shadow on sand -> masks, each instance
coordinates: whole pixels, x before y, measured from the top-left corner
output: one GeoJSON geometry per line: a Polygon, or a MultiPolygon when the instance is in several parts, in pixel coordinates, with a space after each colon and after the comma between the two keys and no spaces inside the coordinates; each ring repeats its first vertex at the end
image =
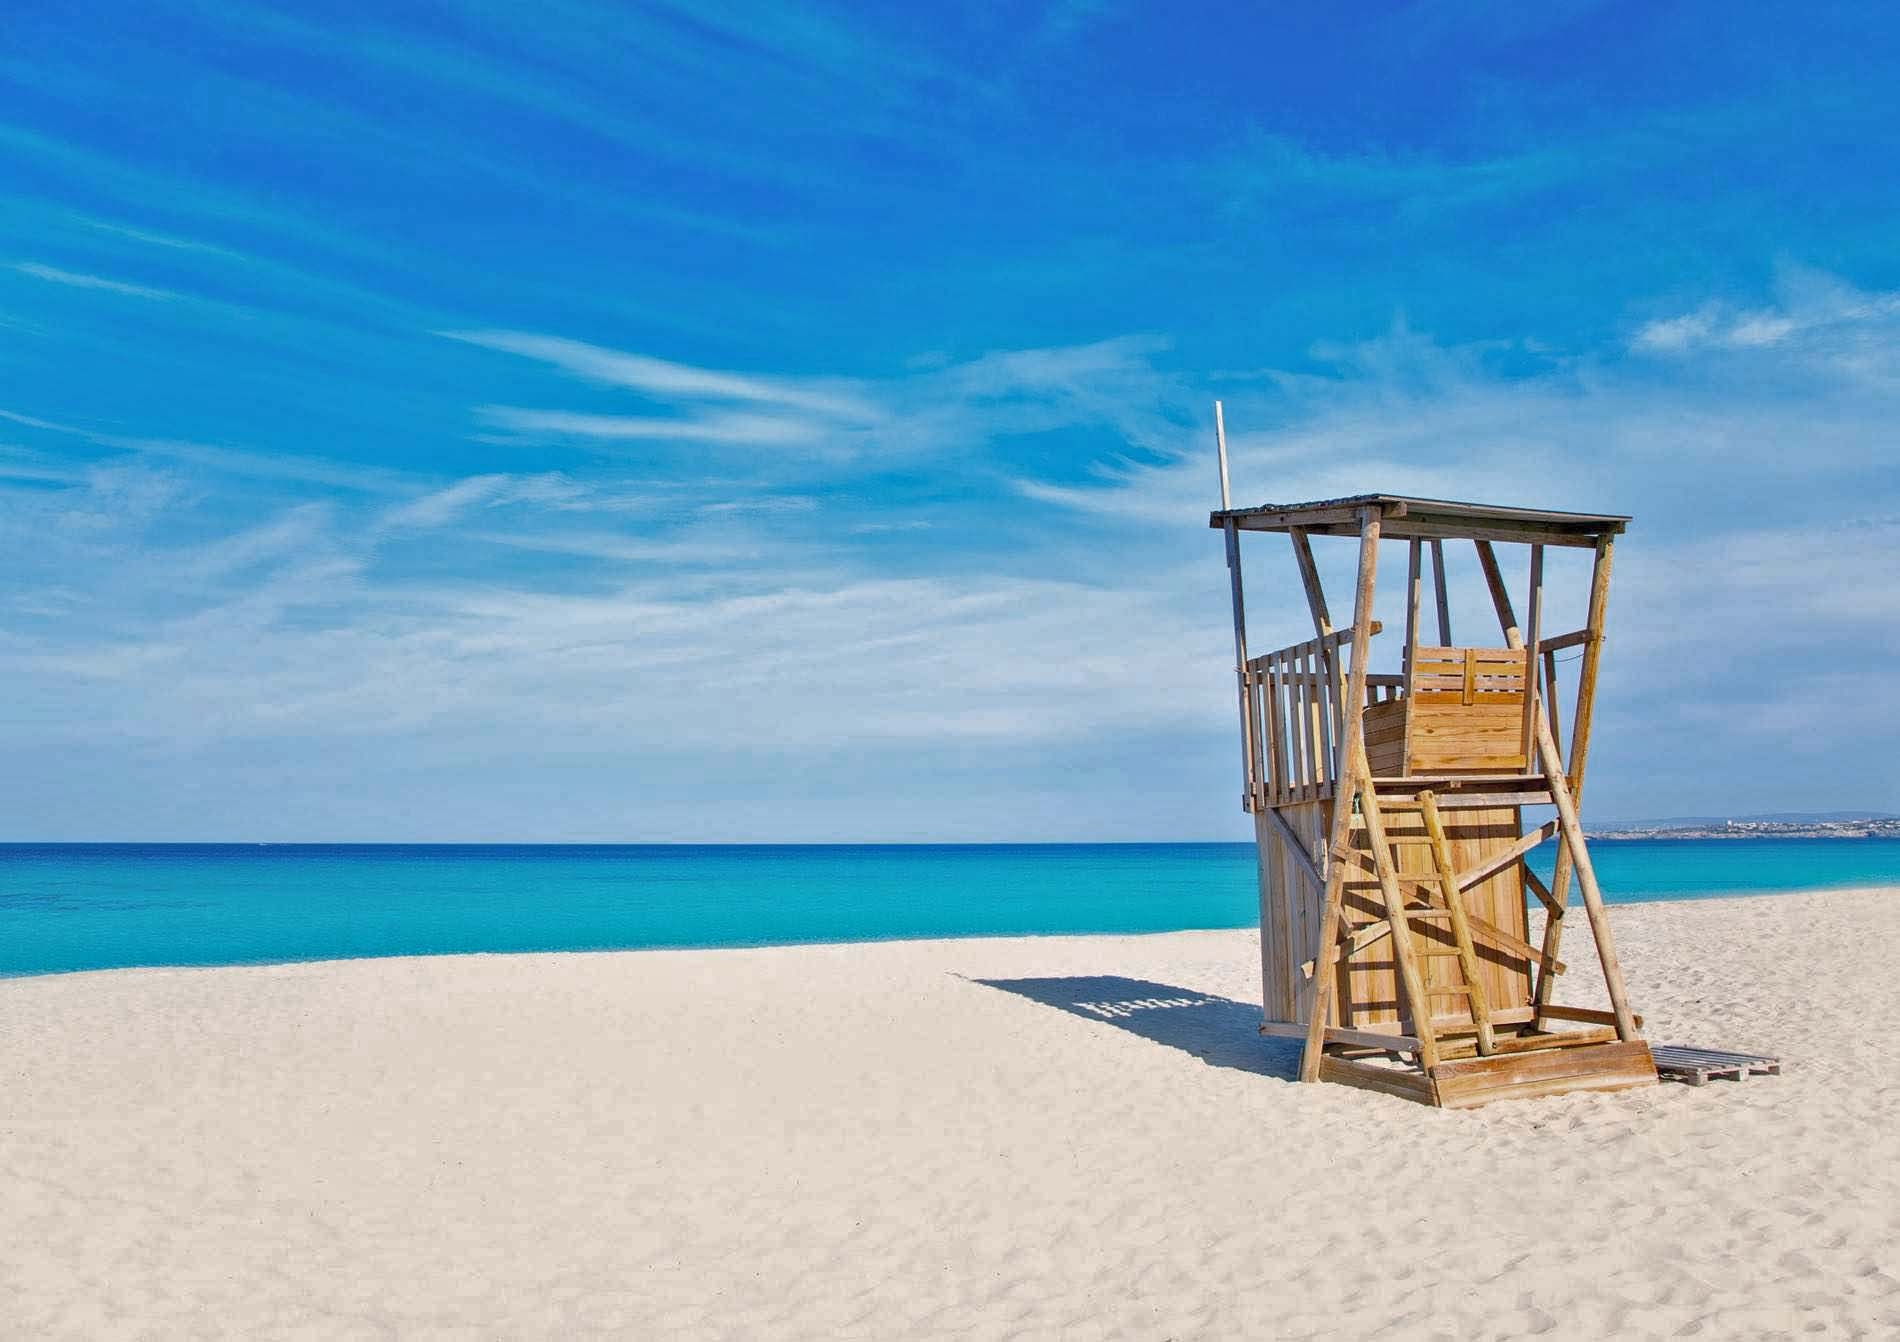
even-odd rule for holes
{"type": "Polygon", "coordinates": [[[1298,1075],[1298,1042],[1260,1035],[1261,1009],[1256,1005],[1154,982],[1115,976],[1078,976],[1071,977],[974,980],[980,983],[1095,1022],[1123,1029],[1150,1041],[1191,1054],[1211,1066],[1226,1067],[1289,1081],[1298,1075]]]}

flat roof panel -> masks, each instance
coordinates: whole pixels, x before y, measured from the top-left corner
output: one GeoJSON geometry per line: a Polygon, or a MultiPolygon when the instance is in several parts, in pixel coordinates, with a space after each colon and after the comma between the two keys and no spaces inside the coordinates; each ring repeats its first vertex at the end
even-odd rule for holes
{"type": "Polygon", "coordinates": [[[1381,493],[1296,503],[1272,503],[1211,513],[1209,526],[1221,529],[1230,519],[1242,530],[1278,532],[1299,528],[1322,534],[1358,534],[1357,516],[1366,508],[1377,508],[1382,516],[1382,535],[1394,538],[1464,538],[1567,544],[1589,544],[1599,536],[1622,534],[1631,518],[1624,515],[1581,513],[1444,500],[1381,493]]]}

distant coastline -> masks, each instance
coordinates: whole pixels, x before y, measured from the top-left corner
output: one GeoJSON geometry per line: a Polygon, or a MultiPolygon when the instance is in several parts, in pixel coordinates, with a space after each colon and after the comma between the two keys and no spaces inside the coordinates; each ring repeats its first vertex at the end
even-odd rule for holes
{"type": "Polygon", "coordinates": [[[1588,837],[1607,841],[1640,839],[1691,840],[1726,839],[1900,839],[1900,816],[1884,815],[1802,817],[1674,820],[1629,823],[1590,829],[1588,837]]]}

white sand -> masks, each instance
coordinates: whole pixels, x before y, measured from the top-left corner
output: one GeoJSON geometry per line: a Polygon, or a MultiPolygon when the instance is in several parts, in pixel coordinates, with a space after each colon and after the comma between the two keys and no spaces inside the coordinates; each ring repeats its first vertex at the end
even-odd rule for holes
{"type": "Polygon", "coordinates": [[[1436,1112],[1355,1090],[1287,1083],[1293,1051],[1254,1035],[1257,962],[1249,933],[970,941],[736,951],[414,959],[199,971],[125,971],[0,982],[0,1328],[10,1335],[849,1337],[1565,1337],[1900,1336],[1900,890],[1615,908],[1633,998],[1654,1039],[1784,1054],[1785,1076],[1436,1112]],[[1051,1002],[1216,997],[1106,1018],[1051,1002]]]}

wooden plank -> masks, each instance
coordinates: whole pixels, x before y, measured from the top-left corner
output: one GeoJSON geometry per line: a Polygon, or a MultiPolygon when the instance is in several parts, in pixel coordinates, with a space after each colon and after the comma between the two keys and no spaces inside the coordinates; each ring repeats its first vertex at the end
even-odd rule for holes
{"type": "Polygon", "coordinates": [[[1269,531],[1286,530],[1296,525],[1308,533],[1320,532],[1331,534],[1334,527],[1350,526],[1355,532],[1364,507],[1356,505],[1327,509],[1303,509],[1287,511],[1247,511],[1237,513],[1231,520],[1242,530],[1269,531]]]}
{"type": "Polygon", "coordinates": [[[1482,971],[1473,948],[1463,897],[1455,878],[1450,850],[1432,791],[1424,790],[1418,794],[1422,819],[1447,908],[1450,912],[1455,944],[1455,953],[1469,988],[1471,1016],[1477,1026],[1477,1049],[1482,1054],[1491,1054],[1496,1047],[1489,1015],[1489,1005],[1483,987],[1482,971]]]}
{"type": "Polygon", "coordinates": [[[1647,1047],[1639,1040],[1441,1062],[1429,1070],[1438,1104],[1448,1108],[1466,1108],[1507,1099],[1519,1099],[1584,1090],[1612,1091],[1656,1084],[1657,1072],[1647,1047]]]}
{"type": "Polygon", "coordinates": [[[1307,776],[1306,746],[1304,733],[1306,718],[1296,669],[1290,661],[1281,661],[1279,668],[1279,683],[1286,704],[1289,750],[1288,796],[1295,801],[1306,800],[1305,780],[1307,776]]]}
{"type": "Polygon", "coordinates": [[[1345,702],[1355,709],[1346,716],[1346,739],[1341,757],[1347,774],[1335,791],[1325,859],[1327,876],[1315,959],[1318,967],[1301,1062],[1301,1081],[1317,1081],[1325,1054],[1323,1036],[1336,988],[1335,960],[1338,952],[1340,913],[1346,865],[1336,857],[1349,835],[1354,796],[1362,790],[1369,796],[1372,790],[1362,782],[1368,770],[1363,747],[1363,714],[1357,710],[1364,700],[1378,550],[1382,511],[1369,508],[1360,513],[1360,545],[1354,597],[1351,668],[1345,702]]]}
{"type": "MultiPolygon", "coordinates": [[[[1528,862],[1528,854],[1520,863],[1522,878],[1543,905],[1547,912],[1555,911],[1561,917],[1561,908],[1556,904],[1550,891],[1528,862]]],[[[1540,804],[1548,804],[1548,793],[1544,793],[1544,800],[1540,804]]]]}
{"type": "MultiPolygon", "coordinates": [[[[1502,1036],[1497,1041],[1496,1054],[1523,1053],[1549,1049],[1587,1047],[1615,1041],[1614,1028],[1603,1027],[1584,1031],[1544,1032],[1502,1036]]],[[[1478,1057],[1474,1039],[1460,1038],[1441,1050],[1442,1060],[1453,1061],[1478,1057]]]]}
{"type": "Polygon", "coordinates": [[[1555,527],[1498,520],[1475,525],[1408,517],[1389,529],[1393,539],[1468,539],[1507,543],[1532,543],[1571,548],[1592,548],[1599,537],[1594,533],[1582,533],[1555,527]]]}
{"type": "Polygon", "coordinates": [[[1270,1020],[1293,1021],[1293,1004],[1290,998],[1291,978],[1286,967],[1294,955],[1283,913],[1285,888],[1292,879],[1283,844],[1267,817],[1278,813],[1264,806],[1254,817],[1260,934],[1259,955],[1261,968],[1263,1017],[1270,1020]]]}
{"type": "Polygon", "coordinates": [[[1310,880],[1316,890],[1323,890],[1325,883],[1316,864],[1308,853],[1303,842],[1276,808],[1270,808],[1264,812],[1269,824],[1273,827],[1283,843],[1287,845],[1288,855],[1295,867],[1310,880]]]}
{"type": "Polygon", "coordinates": [[[1516,862],[1557,833],[1560,822],[1553,820],[1542,824],[1522,836],[1508,848],[1500,850],[1469,869],[1458,873],[1456,879],[1459,891],[1468,889],[1516,862]]]}
{"type": "Polygon", "coordinates": [[[1394,956],[1404,992],[1404,1001],[1410,1004],[1415,1021],[1421,1022],[1416,1031],[1420,1045],[1418,1056],[1422,1065],[1428,1067],[1437,1061],[1436,1042],[1429,1025],[1430,1011],[1422,974],[1416,958],[1414,942],[1377,798],[1369,787],[1361,795],[1361,822],[1366,830],[1374,870],[1390,921],[1394,956]]]}
{"type": "Polygon", "coordinates": [[[1327,1055],[1320,1061],[1315,1079],[1378,1092],[1428,1105],[1437,1104],[1436,1091],[1431,1079],[1416,1069],[1380,1066],[1327,1055]]]}
{"type": "Polygon", "coordinates": [[[1584,646],[1589,640],[1588,629],[1580,629],[1561,635],[1541,638],[1537,645],[1540,651],[1547,654],[1565,650],[1572,647],[1584,646]]]}
{"type": "Polygon", "coordinates": [[[1440,810],[1493,809],[1503,807],[1536,806],[1551,805],[1548,790],[1489,793],[1446,794],[1439,796],[1438,803],[1440,810]]]}
{"type": "MultiPolygon", "coordinates": [[[[1543,1018],[1583,1023],[1612,1025],[1616,1022],[1613,1013],[1597,1009],[1550,1004],[1535,1008],[1538,1015],[1543,1018]]],[[[1645,1021],[1639,1013],[1633,1016],[1636,1025],[1641,1027],[1645,1021]]]]}
{"type": "Polygon", "coordinates": [[[1335,732],[1337,719],[1333,689],[1335,684],[1331,661],[1322,644],[1313,657],[1315,701],[1314,711],[1318,726],[1317,734],[1320,752],[1320,764],[1319,779],[1329,789],[1338,774],[1335,732]]]}
{"type": "Polygon", "coordinates": [[[1262,691],[1266,701],[1266,716],[1270,727],[1268,741],[1268,803],[1272,806],[1284,805],[1287,801],[1288,757],[1284,705],[1279,686],[1277,669],[1270,664],[1255,674],[1261,678],[1262,691]]]}
{"type": "MultiPolygon", "coordinates": [[[[1408,1034],[1376,1032],[1329,1026],[1325,1032],[1325,1042],[1399,1052],[1415,1052],[1418,1046],[1416,1038],[1408,1034]]],[[[1265,1022],[1259,1027],[1260,1033],[1274,1037],[1303,1037],[1305,1029],[1304,1025],[1265,1022]]]]}
{"type": "MultiPolygon", "coordinates": [[[[1563,974],[1567,968],[1561,961],[1546,961],[1541,950],[1511,933],[1474,914],[1467,914],[1469,924],[1476,939],[1495,949],[1536,964],[1549,962],[1553,974],[1563,974]]],[[[1355,951],[1375,944],[1387,934],[1381,923],[1365,929],[1365,939],[1354,946],[1355,951]]],[[[1376,875],[1361,855],[1349,849],[1346,863],[1369,875],[1376,875]]],[[[1398,883],[1421,898],[1427,898],[1417,882],[1401,876],[1398,883]]]]}

